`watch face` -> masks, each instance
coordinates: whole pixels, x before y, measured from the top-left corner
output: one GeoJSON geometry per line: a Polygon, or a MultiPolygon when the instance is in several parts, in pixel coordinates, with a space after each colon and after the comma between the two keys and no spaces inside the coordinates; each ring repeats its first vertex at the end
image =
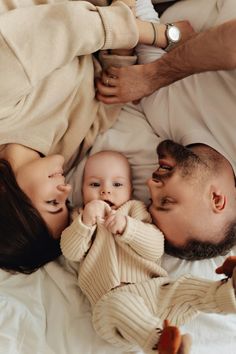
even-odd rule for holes
{"type": "Polygon", "coordinates": [[[174,42],[174,43],[179,41],[180,37],[180,30],[175,26],[171,26],[170,28],[169,26],[168,32],[168,36],[171,41],[174,42]]]}

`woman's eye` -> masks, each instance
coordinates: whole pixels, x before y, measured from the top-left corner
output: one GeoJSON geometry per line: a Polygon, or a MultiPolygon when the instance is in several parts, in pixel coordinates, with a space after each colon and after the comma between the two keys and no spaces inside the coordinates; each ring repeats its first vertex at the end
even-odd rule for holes
{"type": "Polygon", "coordinates": [[[169,198],[165,197],[161,199],[161,206],[163,206],[173,203],[173,201],[169,198]]]}
{"type": "Polygon", "coordinates": [[[49,204],[53,206],[56,206],[60,203],[55,199],[53,200],[51,200],[47,201],[47,204],[49,204]]]}
{"type": "Polygon", "coordinates": [[[89,186],[94,187],[100,187],[100,183],[96,182],[94,182],[89,184],[91,185],[89,186]]]}
{"type": "Polygon", "coordinates": [[[118,182],[117,182],[113,183],[114,188],[115,187],[119,187],[123,185],[122,184],[118,182]]]}

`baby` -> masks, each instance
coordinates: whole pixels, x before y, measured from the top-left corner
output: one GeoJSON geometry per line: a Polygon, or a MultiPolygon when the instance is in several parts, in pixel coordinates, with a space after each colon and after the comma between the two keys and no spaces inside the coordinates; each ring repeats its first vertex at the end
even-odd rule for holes
{"type": "Polygon", "coordinates": [[[234,289],[236,281],[236,271],[233,278],[215,282],[196,278],[189,275],[180,278],[174,281],[170,281],[165,270],[161,266],[160,262],[164,249],[164,237],[161,231],[152,223],[151,216],[142,202],[132,199],[132,179],[130,166],[127,159],[118,152],[104,151],[90,156],[85,165],[82,188],[84,204],[83,210],[73,212],[71,225],[64,230],[61,237],[61,246],[64,256],[70,260],[80,262],[79,279],[79,286],[90,302],[92,307],[94,328],[103,339],[125,351],[129,351],[141,349],[146,353],[154,353],[158,349],[159,353],[185,354],[189,352],[189,344],[185,337],[178,335],[179,340],[175,347],[176,336],[173,341],[169,338],[168,346],[171,347],[174,342],[174,348],[165,352],[162,345],[165,338],[166,328],[162,331],[162,322],[166,317],[174,325],[180,325],[191,319],[199,312],[236,313],[236,302],[234,289]]]}

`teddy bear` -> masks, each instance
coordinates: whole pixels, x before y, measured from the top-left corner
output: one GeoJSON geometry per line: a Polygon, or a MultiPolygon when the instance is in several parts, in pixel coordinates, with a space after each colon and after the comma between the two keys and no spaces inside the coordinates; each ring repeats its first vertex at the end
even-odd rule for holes
{"type": "MultiPolygon", "coordinates": [[[[190,354],[191,344],[191,336],[188,334],[181,335],[180,330],[176,326],[171,326],[168,320],[164,320],[163,329],[158,345],[158,354],[190,354]]],[[[221,266],[220,266],[214,271],[218,274],[225,274],[229,278],[233,277],[234,288],[236,288],[236,256],[228,256],[221,266]]]]}

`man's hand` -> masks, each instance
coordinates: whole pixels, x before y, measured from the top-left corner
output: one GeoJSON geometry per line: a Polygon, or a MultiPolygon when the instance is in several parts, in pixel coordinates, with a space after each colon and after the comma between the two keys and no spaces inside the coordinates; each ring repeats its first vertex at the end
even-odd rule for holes
{"type": "Polygon", "coordinates": [[[152,93],[155,89],[155,85],[152,85],[153,81],[149,79],[154,74],[149,63],[144,65],[137,65],[122,67],[111,67],[107,69],[107,71],[103,72],[101,78],[96,81],[97,93],[97,99],[106,104],[111,104],[131,102],[140,100],[142,97],[147,96],[152,93]],[[106,84],[109,83],[109,86],[106,84]]]}
{"type": "Polygon", "coordinates": [[[85,225],[90,226],[96,225],[98,221],[103,222],[108,214],[110,213],[111,209],[109,205],[103,201],[101,200],[94,200],[86,204],[83,211],[82,220],[85,225]]]}
{"type": "Polygon", "coordinates": [[[123,215],[118,212],[112,211],[111,212],[107,217],[105,221],[104,225],[107,229],[109,231],[114,235],[119,234],[121,235],[124,232],[127,222],[126,216],[123,215]]]}

